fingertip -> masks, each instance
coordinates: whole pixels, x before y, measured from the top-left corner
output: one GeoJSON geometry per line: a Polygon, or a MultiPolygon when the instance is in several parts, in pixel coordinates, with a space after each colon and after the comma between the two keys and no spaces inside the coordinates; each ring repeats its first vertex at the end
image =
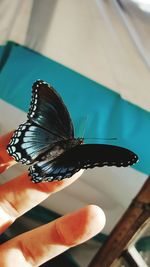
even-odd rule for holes
{"type": "Polygon", "coordinates": [[[60,219],[56,221],[56,228],[61,238],[62,236],[62,240],[64,240],[64,245],[70,246],[74,246],[76,245],[84,242],[91,238],[100,232],[103,228],[105,224],[106,218],[105,220],[105,215],[101,208],[95,205],[89,205],[77,211],[65,216],[60,219]]]}
{"type": "Polygon", "coordinates": [[[106,221],[106,217],[104,212],[99,206],[95,205],[89,205],[85,208],[87,208],[88,216],[89,216],[90,224],[91,228],[94,229],[95,233],[95,235],[100,232],[104,228],[106,221]],[[97,224],[94,223],[97,222],[97,224]]]}

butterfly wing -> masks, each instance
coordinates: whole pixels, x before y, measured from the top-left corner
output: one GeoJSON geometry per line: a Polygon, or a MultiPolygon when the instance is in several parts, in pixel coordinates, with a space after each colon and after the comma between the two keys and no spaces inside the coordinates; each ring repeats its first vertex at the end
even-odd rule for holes
{"type": "Polygon", "coordinates": [[[71,119],[66,107],[60,97],[53,88],[49,86],[45,81],[39,80],[34,83],[32,89],[32,98],[29,111],[27,115],[28,119],[26,123],[20,125],[18,129],[15,131],[13,136],[7,148],[8,153],[15,158],[16,161],[21,162],[25,164],[30,164],[37,160],[39,156],[45,153],[53,147],[56,142],[66,139],[74,137],[73,127],[71,119]]]}
{"type": "Polygon", "coordinates": [[[75,173],[81,169],[84,169],[96,167],[108,166],[126,167],[135,164],[138,159],[137,155],[131,151],[127,149],[120,147],[109,145],[103,145],[92,144],[88,145],[83,145],[77,146],[66,152],[53,161],[48,160],[41,162],[35,164],[29,168],[29,175],[32,176],[32,181],[35,182],[47,181],[60,180],[71,177],[75,173]]]}
{"type": "Polygon", "coordinates": [[[38,80],[33,84],[32,89],[32,98],[28,115],[27,116],[29,120],[35,123],[41,127],[54,134],[61,137],[61,139],[66,139],[75,137],[74,136],[73,125],[68,111],[59,94],[54,90],[55,89],[45,82],[41,80],[38,80]]]}
{"type": "Polygon", "coordinates": [[[60,138],[50,133],[49,132],[33,123],[31,123],[28,121],[25,123],[20,125],[16,131],[14,133],[7,148],[8,153],[18,162],[28,165],[28,164],[32,164],[39,156],[43,154],[49,149],[49,150],[54,146],[55,142],[59,141],[60,138]]]}

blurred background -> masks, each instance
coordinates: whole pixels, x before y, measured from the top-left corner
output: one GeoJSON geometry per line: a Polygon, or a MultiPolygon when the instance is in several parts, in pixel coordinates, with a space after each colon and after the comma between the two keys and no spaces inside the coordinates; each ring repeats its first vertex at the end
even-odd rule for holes
{"type": "MultiPolygon", "coordinates": [[[[20,231],[24,231],[48,221],[56,217],[79,208],[87,204],[95,204],[101,206],[106,215],[106,225],[102,234],[82,245],[72,250],[69,255],[62,256],[66,266],[87,266],[90,261],[100,246],[106,240],[110,233],[146,180],[150,171],[149,161],[150,155],[150,94],[149,90],[150,78],[149,70],[150,66],[150,0],[28,0],[24,1],[16,0],[0,0],[0,115],[0,130],[1,134],[16,128],[21,123],[25,121],[30,99],[32,83],[38,78],[45,79],[55,87],[59,92],[63,94],[63,98],[71,114],[75,127],[77,135],[79,135],[79,128],[86,128],[86,136],[108,138],[116,137],[117,141],[112,144],[125,146],[139,155],[140,163],[133,168],[124,168],[106,167],[85,171],[80,179],[69,187],[47,199],[41,205],[30,212],[17,222],[20,226],[20,231]],[[87,115],[88,125],[84,122],[87,115]],[[80,108],[77,112],[78,104],[80,108]]],[[[18,164],[0,176],[2,183],[20,174],[25,167],[18,164]]],[[[148,249],[143,249],[143,243],[138,248],[144,256],[146,261],[150,264],[149,252],[150,246],[149,231],[144,235],[148,249]]],[[[18,233],[18,225],[7,232],[8,238],[18,233]]],[[[59,258],[55,265],[59,267],[59,258]]],[[[127,266],[123,262],[121,266],[127,266]]]]}

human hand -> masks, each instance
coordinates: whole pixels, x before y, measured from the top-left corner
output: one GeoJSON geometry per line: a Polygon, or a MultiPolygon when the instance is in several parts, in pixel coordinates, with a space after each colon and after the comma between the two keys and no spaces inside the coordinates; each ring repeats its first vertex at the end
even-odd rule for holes
{"type": "MultiPolygon", "coordinates": [[[[97,206],[93,205],[89,205],[81,209],[35,229],[22,234],[0,245],[0,266],[5,267],[12,267],[15,263],[15,267],[21,267],[38,266],[49,260],[70,248],[88,240],[101,231],[105,223],[105,216],[102,210],[97,206]]],[[[0,185],[0,234],[4,232],[16,219],[54,193],[61,190],[69,185],[80,177],[83,171],[81,170],[71,178],[60,181],[55,181],[47,183],[37,183],[39,184],[32,183],[26,172],[21,175],[4,184],[0,185]]],[[[13,132],[0,137],[0,173],[4,172],[4,171],[16,163],[13,158],[9,156],[6,150],[6,147],[13,133],[13,132]]]]}

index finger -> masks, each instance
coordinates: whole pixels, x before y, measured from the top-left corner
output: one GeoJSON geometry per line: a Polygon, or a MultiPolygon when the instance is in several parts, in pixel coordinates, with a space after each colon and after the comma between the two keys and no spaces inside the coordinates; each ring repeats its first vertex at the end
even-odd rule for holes
{"type": "Polygon", "coordinates": [[[25,173],[4,184],[0,186],[0,233],[2,232],[13,223],[15,219],[19,217],[26,212],[44,200],[53,193],[54,193],[68,186],[80,177],[83,171],[84,170],[80,170],[80,171],[71,177],[71,179],[67,179],[60,181],[55,181],[47,183],[40,183],[36,184],[32,183],[27,173],[25,173]]]}

